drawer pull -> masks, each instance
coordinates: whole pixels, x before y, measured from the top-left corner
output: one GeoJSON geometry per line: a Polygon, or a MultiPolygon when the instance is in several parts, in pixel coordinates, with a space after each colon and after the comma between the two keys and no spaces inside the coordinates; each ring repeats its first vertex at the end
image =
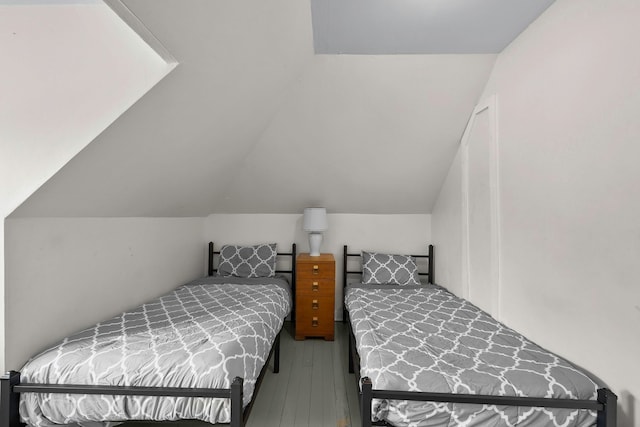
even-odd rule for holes
{"type": "Polygon", "coordinates": [[[318,327],[319,322],[318,321],[318,317],[313,317],[312,320],[312,327],[318,327]]]}
{"type": "Polygon", "coordinates": [[[318,300],[314,300],[316,299],[312,300],[312,309],[314,310],[318,310],[319,308],[319,304],[318,300]]]}
{"type": "Polygon", "coordinates": [[[319,291],[319,283],[317,282],[312,282],[312,291],[316,292],[319,291]]]}
{"type": "Polygon", "coordinates": [[[313,265],[313,270],[312,274],[316,275],[319,274],[319,265],[313,265]]]}

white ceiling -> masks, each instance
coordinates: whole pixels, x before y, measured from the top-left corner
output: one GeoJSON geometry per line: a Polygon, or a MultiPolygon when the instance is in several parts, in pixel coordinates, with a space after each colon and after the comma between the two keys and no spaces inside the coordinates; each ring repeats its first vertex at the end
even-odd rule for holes
{"type": "Polygon", "coordinates": [[[320,204],[337,213],[429,213],[442,184],[468,118],[483,89],[496,55],[314,55],[310,0],[236,0],[232,1],[188,0],[125,0],[126,5],[180,63],[176,68],[92,142],[14,212],[13,216],[203,216],[213,213],[299,213],[308,204],[320,204]]]}
{"type": "Polygon", "coordinates": [[[552,4],[554,0],[311,0],[315,52],[322,54],[436,54],[499,53],[536,18],[552,4]]]}
{"type": "Polygon", "coordinates": [[[18,206],[171,70],[173,65],[164,60],[107,6],[101,2],[84,0],[80,3],[25,2],[11,4],[0,1],[0,50],[3,60],[0,69],[0,212],[3,218],[18,206]]]}

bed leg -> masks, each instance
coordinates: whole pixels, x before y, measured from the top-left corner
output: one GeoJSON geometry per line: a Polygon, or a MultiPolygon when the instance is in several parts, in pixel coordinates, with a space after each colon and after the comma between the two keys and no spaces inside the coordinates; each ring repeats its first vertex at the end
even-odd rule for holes
{"type": "Polygon", "coordinates": [[[610,390],[606,388],[598,389],[597,401],[603,405],[603,409],[597,413],[597,427],[615,427],[617,424],[617,396],[610,390]]]}
{"type": "Polygon", "coordinates": [[[348,367],[348,373],[354,373],[355,362],[355,335],[354,335],[351,322],[349,317],[348,325],[349,337],[348,339],[349,341],[348,367]]]}
{"type": "Polygon", "coordinates": [[[361,403],[360,407],[361,411],[361,422],[362,427],[371,427],[372,425],[371,417],[372,397],[372,382],[368,377],[364,377],[361,382],[361,403]]]}
{"type": "Polygon", "coordinates": [[[275,339],[274,346],[275,346],[274,353],[274,367],[273,372],[275,373],[279,373],[280,367],[280,332],[279,332],[275,339]]]}
{"type": "Polygon", "coordinates": [[[347,280],[348,272],[347,274],[348,268],[347,270],[348,262],[348,256],[347,245],[343,245],[343,263],[342,280],[343,278],[342,299],[343,302],[342,307],[342,322],[345,323],[346,321],[346,311],[345,296],[347,285],[347,280]]]}
{"type": "Polygon", "coordinates": [[[208,251],[208,276],[213,276],[214,272],[214,246],[213,242],[209,242],[208,251]]]}
{"type": "Polygon", "coordinates": [[[13,386],[20,383],[20,373],[15,371],[9,371],[0,377],[0,426],[17,427],[20,425],[19,420],[19,394],[14,392],[13,391],[13,386]]]}
{"type": "Polygon", "coordinates": [[[230,427],[243,427],[243,379],[240,377],[235,377],[231,385],[231,418],[230,427]]]}
{"type": "Polygon", "coordinates": [[[348,372],[350,373],[354,373],[354,366],[353,355],[354,357],[353,350],[353,339],[352,332],[350,329],[349,334],[348,355],[348,372]]]}

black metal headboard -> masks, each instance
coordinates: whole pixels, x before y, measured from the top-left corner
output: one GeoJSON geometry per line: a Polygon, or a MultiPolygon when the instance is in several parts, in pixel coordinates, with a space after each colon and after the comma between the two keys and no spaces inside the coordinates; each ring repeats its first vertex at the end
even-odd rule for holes
{"type": "MultiPolygon", "coordinates": [[[[358,258],[362,256],[362,252],[356,253],[349,253],[347,245],[344,245],[343,250],[343,298],[347,283],[347,279],[348,275],[362,275],[362,269],[358,270],[348,270],[348,259],[351,257],[356,257],[358,258]]],[[[435,279],[434,262],[434,249],[433,245],[428,245],[428,254],[409,255],[415,258],[428,258],[428,272],[417,272],[421,276],[428,276],[428,283],[433,284],[435,279]]],[[[346,318],[346,308],[343,301],[343,322],[346,318]]]]}
{"type": "MultiPolygon", "coordinates": [[[[296,264],[297,248],[295,243],[292,244],[291,252],[278,252],[277,256],[291,256],[291,268],[288,270],[276,270],[276,273],[288,273],[292,275],[292,284],[295,284],[295,274],[296,264]]],[[[220,251],[214,251],[214,242],[209,242],[208,272],[209,277],[213,275],[217,270],[214,266],[214,256],[220,254],[220,251]]]]}

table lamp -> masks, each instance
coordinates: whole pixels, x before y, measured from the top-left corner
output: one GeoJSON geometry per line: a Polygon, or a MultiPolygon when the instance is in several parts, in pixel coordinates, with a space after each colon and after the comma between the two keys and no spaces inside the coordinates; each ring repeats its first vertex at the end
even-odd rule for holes
{"type": "Polygon", "coordinates": [[[323,236],[322,232],[328,229],[328,224],[327,219],[326,208],[319,208],[313,207],[304,209],[303,230],[309,232],[309,238],[310,256],[320,256],[320,247],[322,242],[323,236]]]}

